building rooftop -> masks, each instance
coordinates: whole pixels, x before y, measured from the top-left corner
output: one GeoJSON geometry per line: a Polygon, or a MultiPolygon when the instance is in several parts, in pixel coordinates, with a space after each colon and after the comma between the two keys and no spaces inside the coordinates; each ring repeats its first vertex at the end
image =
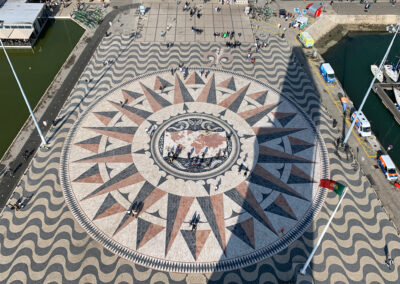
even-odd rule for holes
{"type": "Polygon", "coordinates": [[[43,3],[29,3],[13,2],[7,1],[0,9],[0,21],[4,21],[4,24],[31,24],[34,22],[41,11],[44,5],[43,3]]]}

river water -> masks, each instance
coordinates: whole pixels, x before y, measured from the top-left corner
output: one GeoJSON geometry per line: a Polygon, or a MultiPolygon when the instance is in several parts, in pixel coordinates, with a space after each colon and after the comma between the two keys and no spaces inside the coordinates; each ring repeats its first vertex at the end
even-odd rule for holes
{"type": "MultiPolygon", "coordinates": [[[[346,92],[353,102],[356,108],[358,108],[368,88],[373,76],[370,70],[370,65],[375,63],[379,65],[394,34],[384,33],[370,33],[350,32],[334,46],[327,50],[323,56],[325,60],[331,64],[337,76],[346,92]]],[[[383,146],[387,149],[388,145],[393,145],[393,149],[388,152],[395,164],[400,168],[400,127],[375,93],[371,92],[363,108],[364,113],[370,122],[374,133],[383,146]]],[[[388,59],[396,64],[399,59],[400,53],[400,35],[398,35],[389,55],[388,59]]],[[[393,91],[388,93],[394,101],[393,91]]]]}
{"type": "MultiPolygon", "coordinates": [[[[32,108],[34,108],[51,82],[82,35],[84,31],[79,25],[70,20],[49,20],[47,25],[41,34],[40,38],[33,49],[15,50],[17,49],[6,49],[15,69],[25,93],[30,103],[32,108]]],[[[0,83],[1,81],[0,94],[1,101],[0,108],[0,156],[1,158],[25,122],[29,115],[28,111],[8,63],[2,50],[0,52],[0,83]]]]}

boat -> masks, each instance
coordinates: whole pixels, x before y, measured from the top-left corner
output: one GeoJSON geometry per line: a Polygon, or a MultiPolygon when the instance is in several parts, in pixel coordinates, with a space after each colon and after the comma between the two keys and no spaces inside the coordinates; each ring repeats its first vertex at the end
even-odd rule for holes
{"type": "Polygon", "coordinates": [[[393,87],[394,95],[395,95],[395,99],[397,104],[400,105],[400,89],[397,87],[393,87]]]}
{"type": "Polygon", "coordinates": [[[399,73],[394,66],[395,65],[389,64],[385,64],[384,67],[384,71],[387,76],[394,82],[397,82],[399,78],[399,73]]]}
{"type": "MultiPolygon", "coordinates": [[[[381,84],[383,81],[384,77],[381,70],[380,72],[379,70],[379,74],[378,72],[376,79],[377,77],[377,79],[381,84]]],[[[378,66],[374,64],[372,65],[371,66],[371,71],[374,76],[375,76],[375,74],[378,70],[378,66]]]]}

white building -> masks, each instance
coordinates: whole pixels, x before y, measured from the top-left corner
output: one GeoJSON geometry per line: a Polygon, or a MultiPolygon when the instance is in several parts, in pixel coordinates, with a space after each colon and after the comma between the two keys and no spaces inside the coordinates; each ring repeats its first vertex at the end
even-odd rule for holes
{"type": "Polygon", "coordinates": [[[34,43],[32,39],[36,39],[46,22],[46,17],[43,17],[45,7],[45,3],[27,3],[16,0],[8,0],[0,9],[0,38],[8,44],[6,45],[13,45],[13,41],[17,45],[20,43],[34,43]]]}

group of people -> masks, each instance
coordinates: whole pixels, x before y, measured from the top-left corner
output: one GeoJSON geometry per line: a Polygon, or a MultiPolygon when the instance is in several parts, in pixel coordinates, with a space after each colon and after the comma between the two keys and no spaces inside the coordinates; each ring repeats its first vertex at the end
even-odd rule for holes
{"type": "Polygon", "coordinates": [[[19,198],[14,204],[10,204],[12,203],[8,204],[8,205],[11,210],[15,210],[18,211],[23,208],[24,208],[25,204],[23,203],[22,198],[19,198]]]}
{"type": "Polygon", "coordinates": [[[133,217],[134,218],[136,218],[141,210],[143,206],[143,204],[142,202],[136,203],[138,202],[134,202],[126,212],[126,214],[133,217]]]}
{"type": "MultiPolygon", "coordinates": [[[[214,38],[218,37],[225,38],[233,39],[234,35],[235,37],[235,32],[233,31],[229,31],[225,32],[214,32],[214,38]]],[[[238,33],[238,37],[241,37],[241,33],[238,33]]]]}
{"type": "Polygon", "coordinates": [[[193,26],[191,27],[192,31],[193,32],[197,34],[200,34],[204,31],[201,29],[197,28],[193,26]]]}
{"type": "Polygon", "coordinates": [[[226,46],[229,48],[234,48],[242,46],[240,45],[242,44],[238,41],[230,42],[229,40],[227,43],[226,41],[226,46]]]}
{"type": "Polygon", "coordinates": [[[167,156],[168,156],[170,164],[171,162],[172,164],[174,160],[178,158],[179,154],[182,152],[183,148],[183,146],[179,144],[176,147],[175,151],[174,152],[174,147],[173,147],[170,149],[168,149],[168,153],[167,156]]]}

